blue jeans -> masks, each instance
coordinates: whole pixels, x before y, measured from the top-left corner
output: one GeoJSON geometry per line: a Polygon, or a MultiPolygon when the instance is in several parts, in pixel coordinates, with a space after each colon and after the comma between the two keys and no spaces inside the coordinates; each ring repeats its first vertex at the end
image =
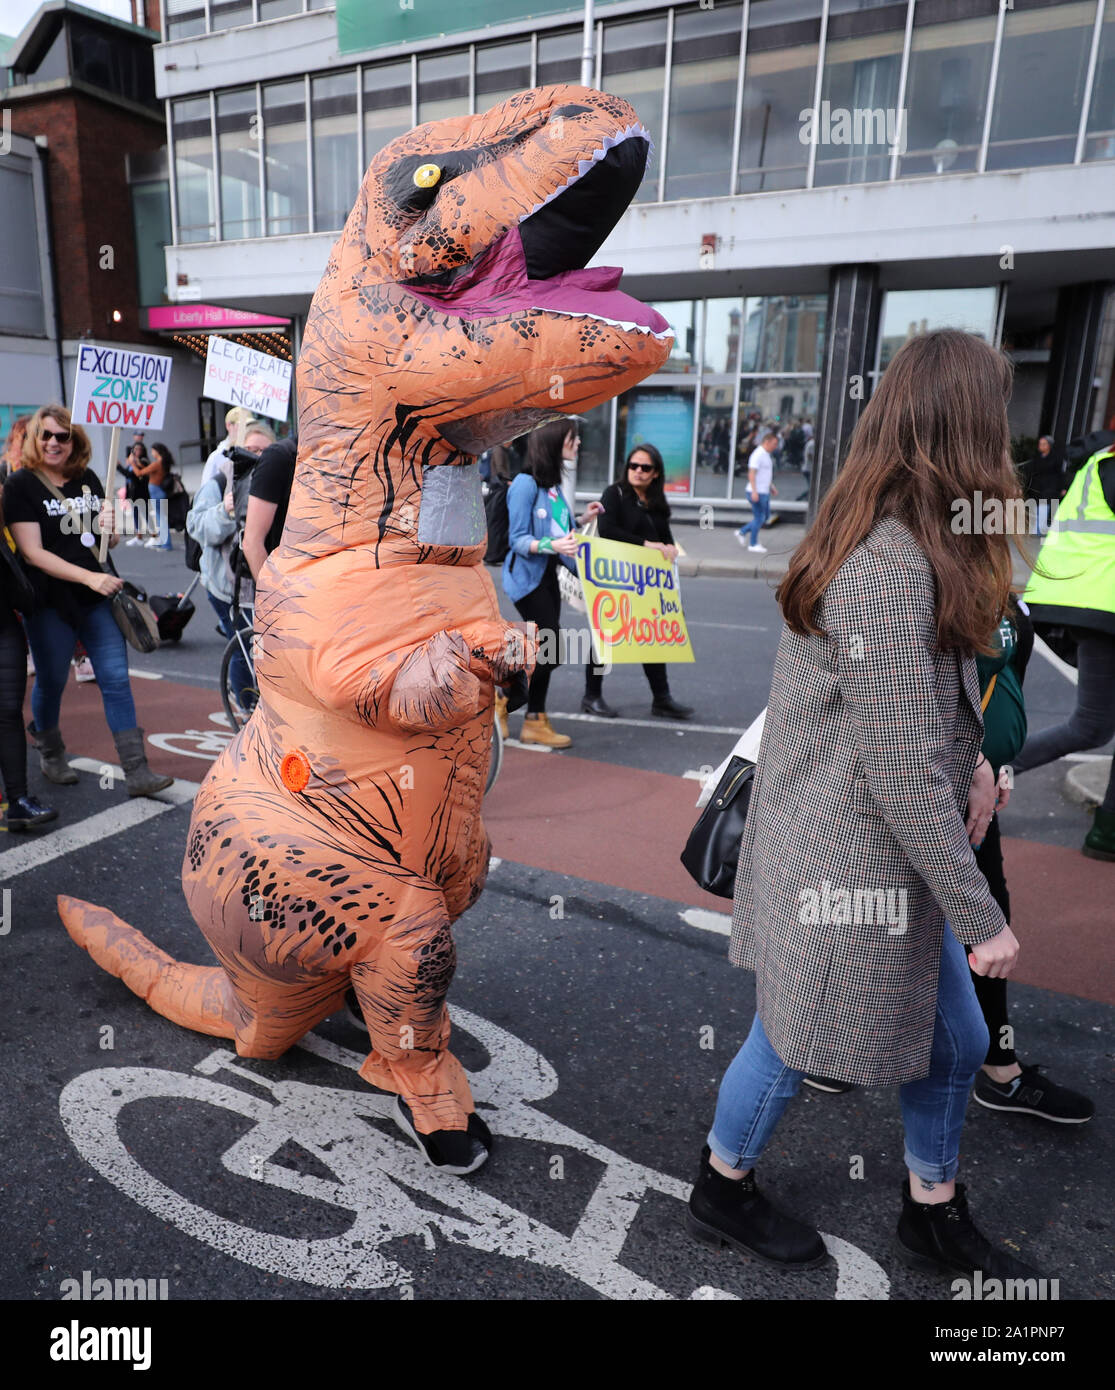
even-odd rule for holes
{"type": "MultiPolygon", "coordinates": [[[[749,523],[740,527],[738,534],[742,535],[749,534],[751,546],[758,544],[761,528],[770,519],[770,493],[757,493],[758,502],[752,502],[752,518],[749,523]]],[[[748,497],[750,501],[750,491],[748,497]]]]}
{"type": "MultiPolygon", "coordinates": [[[[253,673],[245,657],[237,649],[230,663],[229,676],[233,694],[243,708],[252,709],[257,698],[253,673]]],[[[234,633],[231,604],[207,591],[210,602],[218,617],[221,632],[227,638],[231,638],[234,633]]],[[[252,625],[241,609],[238,613],[238,628],[249,635],[244,640],[250,644],[252,625]]]]}
{"type": "Polygon", "coordinates": [[[165,550],[173,550],[173,545],[169,535],[168,518],[167,494],[161,486],[151,483],[148,486],[150,501],[148,512],[148,527],[152,536],[157,534],[162,542],[158,548],[165,550]]]}
{"type": "Polygon", "coordinates": [[[79,626],[73,628],[55,609],[47,608],[26,619],[25,625],[34,660],[36,673],[31,702],[33,719],[37,730],[44,731],[58,728],[61,704],[77,639],[83,643],[94,667],[108,725],[113,734],[138,727],[128,671],[127,646],[111,612],[111,600],[105,599],[83,610],[79,626]]]}
{"type": "MultiPolygon", "coordinates": [[[[929,1075],[899,1087],[905,1134],[905,1165],[925,1182],[950,1182],[958,1172],[960,1139],[970,1088],[988,1050],[989,1036],[975,993],[965,950],[946,926],[940,965],[935,1023],[929,1075]]],[[[750,1034],[721,1081],[715,1120],[707,1140],[712,1151],[726,1165],[745,1170],[752,1168],[762,1154],[788,1101],[795,1095],[806,1073],[786,1066],[774,1051],[756,1014],[750,1034]]]]}

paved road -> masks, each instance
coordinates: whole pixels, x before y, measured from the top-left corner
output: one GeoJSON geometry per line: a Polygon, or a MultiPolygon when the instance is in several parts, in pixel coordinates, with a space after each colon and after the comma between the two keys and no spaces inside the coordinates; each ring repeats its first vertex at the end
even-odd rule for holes
{"type": "MultiPolygon", "coordinates": [[[[719,761],[764,702],[780,623],[766,581],[690,579],[684,591],[699,662],[672,677],[675,695],[698,709],[692,727],[653,722],[641,670],[615,671],[605,688],[622,721],[577,719],[581,673],[562,669],[551,687],[555,724],[575,738],[569,753],[511,749],[485,812],[496,858],[486,894],[457,927],[456,1044],[500,1143],[489,1165],[473,1179],[441,1179],[409,1157],[377,1098],[354,1074],[362,1036],[340,1016],[277,1063],[240,1062],[224,1045],[173,1027],[100,971],[63,934],[52,895],[68,891],[111,906],[181,959],[207,959],[177,884],[191,793],[224,739],[214,679],[221,644],[203,607],[180,645],[136,660],[136,694],[157,764],[182,780],[161,802],[132,802],[99,771],[115,758],[92,685],[68,689],[63,730],[83,772],[78,788],[50,790],[65,816],[57,832],[0,844],[0,873],[8,889],[1,1025],[8,1079],[0,1104],[7,1135],[3,1183],[11,1233],[0,1267],[0,1296],[54,1301],[65,1278],[166,1278],[171,1299],[502,1298],[945,1298],[947,1282],[904,1272],[889,1252],[902,1169],[896,1097],[888,1091],[801,1095],[788,1112],[762,1175],[773,1195],[827,1232],[836,1259],[828,1268],[795,1277],[693,1244],[682,1227],[683,1204],[723,1070],[746,1033],[755,1007],[752,978],[726,965],[724,902],[701,893],[677,863],[698,785],[684,774],[719,761]]],[[[1078,1130],[972,1109],[963,1154],[974,1210],[987,1231],[1020,1247],[1072,1298],[1110,1298],[1115,1288],[1108,1187],[1115,982],[1108,943],[1112,870],[1078,855],[1088,816],[1060,796],[1061,768],[1023,778],[1005,821],[1007,866],[1023,953],[1011,1002],[1022,1053],[1096,1096],[1101,1116],[1078,1130]]],[[[1035,728],[1062,716],[1071,696],[1064,678],[1036,657],[1026,686],[1035,728]]],[[[136,574],[168,564],[161,557],[130,551],[136,574]]]]}

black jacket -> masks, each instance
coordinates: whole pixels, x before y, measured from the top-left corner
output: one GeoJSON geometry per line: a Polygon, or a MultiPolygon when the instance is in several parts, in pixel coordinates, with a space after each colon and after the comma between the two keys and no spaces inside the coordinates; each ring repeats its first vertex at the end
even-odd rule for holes
{"type": "Polygon", "coordinates": [[[601,538],[642,546],[648,541],[674,545],[667,515],[652,512],[630,492],[613,482],[600,497],[605,511],[598,517],[598,532],[601,538]]]}

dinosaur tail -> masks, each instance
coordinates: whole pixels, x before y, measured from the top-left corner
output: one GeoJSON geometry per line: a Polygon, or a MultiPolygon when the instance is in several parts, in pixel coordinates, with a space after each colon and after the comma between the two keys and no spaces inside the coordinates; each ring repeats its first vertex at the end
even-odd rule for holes
{"type": "Polygon", "coordinates": [[[233,1038],[239,1013],[228,976],[221,967],[205,967],[177,961],[107,909],[61,894],[57,900],[58,910],[69,935],[99,966],[118,978],[160,1014],[175,1023],[201,1033],[224,1038],[233,1038]]]}

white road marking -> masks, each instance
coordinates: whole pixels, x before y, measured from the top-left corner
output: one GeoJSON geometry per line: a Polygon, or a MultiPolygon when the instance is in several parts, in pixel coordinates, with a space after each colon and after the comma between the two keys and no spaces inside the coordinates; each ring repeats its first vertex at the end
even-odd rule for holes
{"type": "Polygon", "coordinates": [[[616,726],[652,728],[674,733],[698,732],[739,736],[746,730],[731,726],[711,726],[684,721],[670,720],[662,718],[636,719],[621,717],[609,718],[583,713],[552,712],[551,718],[557,720],[571,720],[616,726]]]}
{"type": "MultiPolygon", "coordinates": [[[[194,798],[202,784],[177,778],[170,787],[156,794],[156,799],[171,805],[189,804],[194,798]]],[[[125,775],[121,766],[84,757],[68,759],[69,765],[77,771],[90,773],[99,777],[109,773],[114,781],[124,781],[125,775]]]]}
{"type": "Polygon", "coordinates": [[[1112,754],[1097,753],[1069,753],[1062,756],[1064,760],[1082,762],[1110,762],[1112,758],[1112,754]]]}
{"type": "Polygon", "coordinates": [[[699,929],[723,935],[731,935],[732,920],[730,915],[700,908],[688,908],[678,913],[681,919],[689,925],[699,929]]]}
{"type": "Polygon", "coordinates": [[[1035,635],[1034,642],[1034,650],[1042,655],[1054,668],[1074,685],[1078,682],[1078,671],[1070,665],[1052,651],[1041,638],[1035,635]]]}
{"type": "Polygon", "coordinates": [[[164,677],[162,673],[149,671],[137,668],[128,667],[128,671],[129,677],[150,680],[162,680],[164,677]]]}
{"type": "Polygon", "coordinates": [[[42,866],[54,860],[137,826],[172,809],[172,803],[155,801],[149,798],[136,798],[87,818],[72,826],[55,831],[42,838],[24,843],[0,856],[0,877],[6,880],[42,866]]]}
{"type": "Polygon", "coordinates": [[[526,743],[514,738],[508,738],[504,740],[504,748],[510,747],[523,749],[529,752],[551,753],[555,751],[552,747],[530,743],[526,743]]]}
{"type": "Polygon", "coordinates": [[[503,862],[501,858],[494,856],[490,856],[488,866],[488,870],[489,874],[495,871],[501,864],[503,862]]]}

